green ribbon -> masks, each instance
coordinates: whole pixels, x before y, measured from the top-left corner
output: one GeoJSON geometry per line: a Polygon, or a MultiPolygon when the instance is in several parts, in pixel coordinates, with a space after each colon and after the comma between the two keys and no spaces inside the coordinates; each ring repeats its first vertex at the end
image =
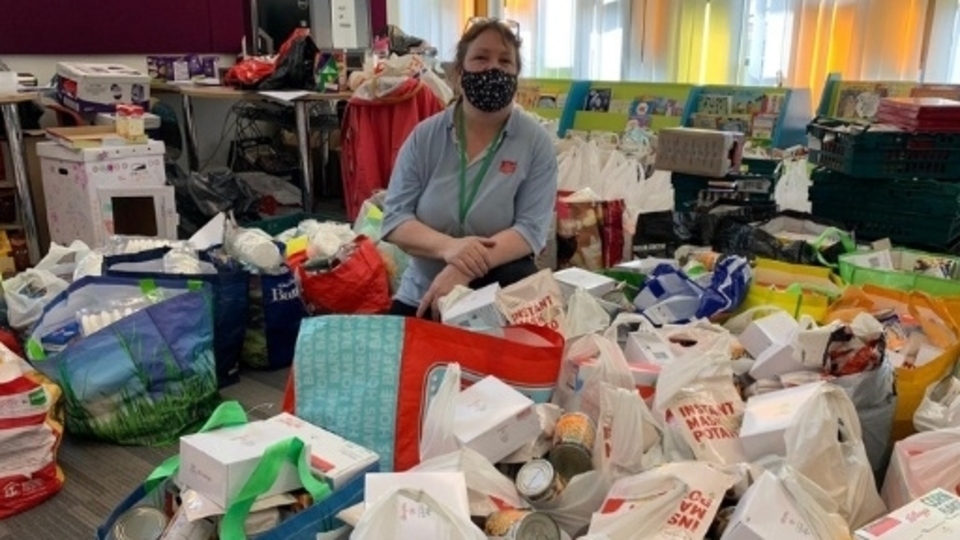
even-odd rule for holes
{"type": "MultiPolygon", "coordinates": [[[[238,426],[248,423],[247,415],[238,401],[227,401],[218,406],[198,432],[203,433],[226,427],[238,426]]],[[[149,474],[144,483],[145,492],[149,494],[163,482],[174,475],[179,470],[180,462],[180,455],[174,455],[166,460],[149,474]]]]}
{"type": "Polygon", "coordinates": [[[827,262],[821,253],[821,248],[828,239],[837,239],[841,244],[845,253],[853,252],[856,248],[855,243],[848,232],[832,227],[828,227],[816,238],[809,243],[814,248],[817,259],[822,265],[830,268],[834,268],[838,265],[827,262]]]}
{"type": "Polygon", "coordinates": [[[473,205],[480,186],[487,173],[496,153],[495,150],[503,134],[504,126],[501,126],[496,136],[491,142],[478,172],[468,190],[466,176],[468,165],[466,148],[467,142],[466,138],[465,121],[462,105],[457,107],[457,133],[459,149],[459,218],[461,229],[465,232],[465,223],[467,215],[473,205]]]}
{"type": "Polygon", "coordinates": [[[328,484],[315,478],[309,466],[308,449],[299,438],[292,438],[276,443],[267,448],[253,472],[236,497],[230,504],[220,524],[220,540],[242,540],[246,538],[245,529],[246,520],[256,499],[272,487],[280,473],[284,464],[289,463],[296,467],[300,481],[304,488],[311,496],[315,505],[331,494],[331,490],[328,484]]]}
{"type": "MultiPolygon", "coordinates": [[[[256,499],[272,487],[285,463],[290,463],[296,467],[301,484],[313,499],[314,503],[320,502],[332,493],[328,484],[314,477],[309,465],[309,453],[304,443],[299,438],[292,438],[276,443],[267,448],[253,472],[234,500],[230,501],[220,525],[220,540],[242,540],[246,538],[245,529],[246,520],[256,499]]],[[[198,432],[201,433],[223,428],[244,425],[249,422],[246,413],[238,401],[229,401],[221,404],[212,414],[198,432]]],[[[144,483],[145,492],[149,494],[162,483],[176,474],[180,466],[180,456],[176,455],[167,459],[148,476],[144,483]]]]}

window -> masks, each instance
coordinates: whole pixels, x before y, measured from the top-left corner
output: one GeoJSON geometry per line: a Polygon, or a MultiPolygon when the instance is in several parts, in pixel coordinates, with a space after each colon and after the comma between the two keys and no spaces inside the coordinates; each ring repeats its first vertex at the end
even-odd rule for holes
{"type": "Polygon", "coordinates": [[[743,85],[774,86],[786,79],[790,63],[793,28],[793,15],[789,5],[789,0],[750,0],[746,23],[743,65],[740,80],[743,85]]]}
{"type": "Polygon", "coordinates": [[[519,21],[525,46],[523,51],[526,75],[532,77],[557,78],[575,78],[601,80],[621,80],[624,39],[629,19],[631,0],[506,0],[504,17],[519,21]]]}
{"type": "Polygon", "coordinates": [[[466,22],[473,14],[473,10],[466,7],[468,2],[445,0],[419,0],[415,1],[399,0],[389,0],[388,10],[397,17],[390,21],[407,34],[424,39],[437,49],[438,55],[442,60],[453,60],[456,52],[456,45],[462,33],[466,22]]]}

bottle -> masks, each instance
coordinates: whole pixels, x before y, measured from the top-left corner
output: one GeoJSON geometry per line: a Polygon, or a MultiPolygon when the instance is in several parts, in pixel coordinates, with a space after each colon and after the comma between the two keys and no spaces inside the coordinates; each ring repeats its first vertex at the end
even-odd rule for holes
{"type": "Polygon", "coordinates": [[[15,267],[17,272],[22,272],[29,268],[31,264],[29,252],[25,238],[21,236],[12,236],[10,239],[11,251],[11,255],[14,260],[15,267]]]}

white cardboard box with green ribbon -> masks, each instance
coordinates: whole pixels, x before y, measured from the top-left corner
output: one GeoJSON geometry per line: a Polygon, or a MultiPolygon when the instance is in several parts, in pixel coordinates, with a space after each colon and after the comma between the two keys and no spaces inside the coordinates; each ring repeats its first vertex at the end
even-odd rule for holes
{"type": "MultiPolygon", "coordinates": [[[[180,441],[180,451],[181,465],[178,479],[183,488],[192,489],[223,509],[234,500],[261,460],[266,449],[272,445],[291,438],[289,431],[280,425],[261,421],[182,437],[180,441]]],[[[259,495],[264,497],[296,490],[301,487],[296,467],[290,463],[283,463],[276,479],[269,490],[259,495]]]]}

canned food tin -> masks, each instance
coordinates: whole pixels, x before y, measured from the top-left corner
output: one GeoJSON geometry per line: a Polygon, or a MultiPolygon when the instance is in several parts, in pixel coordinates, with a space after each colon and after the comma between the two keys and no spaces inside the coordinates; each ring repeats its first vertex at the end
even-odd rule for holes
{"type": "Polygon", "coordinates": [[[572,413],[565,413],[559,418],[554,429],[554,444],[575,444],[585,447],[588,451],[592,451],[594,444],[597,430],[596,425],[590,417],[582,413],[576,412],[572,413]]]}
{"type": "Polygon", "coordinates": [[[524,510],[511,509],[496,512],[488,517],[485,528],[485,532],[488,536],[499,537],[509,540],[561,540],[560,528],[551,517],[545,514],[524,510]]]}
{"type": "Polygon", "coordinates": [[[581,413],[567,413],[560,417],[554,429],[554,448],[550,451],[549,459],[555,470],[561,477],[568,480],[579,474],[592,470],[592,452],[596,436],[596,426],[592,419],[581,413]]]}
{"type": "Polygon", "coordinates": [[[518,473],[516,481],[517,490],[528,502],[533,503],[547,502],[555,499],[562,492],[566,485],[565,480],[557,474],[553,466],[548,460],[540,459],[535,459],[524,465],[518,473]]]}
{"type": "Polygon", "coordinates": [[[147,506],[138,506],[127,511],[118,518],[112,530],[113,537],[117,540],[159,540],[169,521],[166,515],[159,509],[147,506]]]}

